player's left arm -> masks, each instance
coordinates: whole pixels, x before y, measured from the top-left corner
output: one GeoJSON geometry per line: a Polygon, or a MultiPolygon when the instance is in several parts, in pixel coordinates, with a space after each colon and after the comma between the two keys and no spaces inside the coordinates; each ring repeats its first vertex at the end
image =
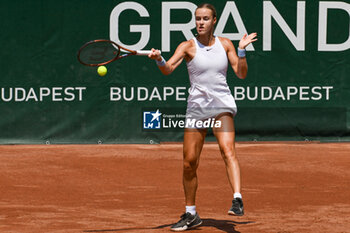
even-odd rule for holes
{"type": "MultiPolygon", "coordinates": [[[[233,44],[229,39],[225,38],[221,38],[222,41],[227,53],[228,59],[232,68],[237,76],[237,77],[244,80],[247,74],[248,68],[246,57],[239,57],[233,44]]],[[[257,37],[257,33],[252,33],[249,35],[245,34],[241,40],[240,40],[238,48],[244,50],[251,43],[257,40],[256,35],[257,37]]]]}

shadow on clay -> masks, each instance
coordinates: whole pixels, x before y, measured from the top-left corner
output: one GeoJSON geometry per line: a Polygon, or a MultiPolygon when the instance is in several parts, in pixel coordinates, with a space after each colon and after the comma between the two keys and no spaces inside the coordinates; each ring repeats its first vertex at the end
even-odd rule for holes
{"type": "MultiPolygon", "coordinates": [[[[208,218],[202,219],[203,223],[199,226],[193,229],[190,230],[193,231],[199,231],[208,227],[213,227],[223,232],[230,233],[239,233],[241,232],[235,230],[235,226],[248,224],[255,223],[254,221],[248,221],[242,222],[227,220],[220,220],[208,218]]],[[[86,230],[82,232],[118,232],[136,230],[148,230],[146,229],[153,230],[167,228],[173,225],[174,224],[168,224],[164,225],[161,225],[156,227],[142,228],[130,228],[110,229],[90,230],[86,230]]]]}

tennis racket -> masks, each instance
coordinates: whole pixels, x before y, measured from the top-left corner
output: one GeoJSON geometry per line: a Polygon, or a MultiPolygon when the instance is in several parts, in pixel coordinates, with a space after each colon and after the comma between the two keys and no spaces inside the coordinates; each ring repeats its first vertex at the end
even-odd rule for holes
{"type": "Polygon", "coordinates": [[[131,50],[123,47],[112,41],[103,39],[99,39],[97,40],[89,41],[80,48],[77,55],[78,61],[82,64],[88,66],[100,66],[105,65],[122,58],[135,55],[142,56],[148,56],[151,52],[151,50],[131,50]]]}

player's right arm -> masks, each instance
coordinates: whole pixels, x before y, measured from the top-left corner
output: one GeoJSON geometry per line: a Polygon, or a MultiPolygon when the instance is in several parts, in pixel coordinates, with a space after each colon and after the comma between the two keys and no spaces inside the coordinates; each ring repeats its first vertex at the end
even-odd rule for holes
{"type": "MultiPolygon", "coordinates": [[[[184,58],[188,59],[188,53],[191,47],[191,41],[185,41],[180,44],[175,51],[172,57],[167,61],[166,61],[164,65],[158,65],[159,68],[161,72],[165,75],[169,75],[180,65],[184,58]]],[[[151,53],[150,55],[149,53],[149,58],[156,60],[160,62],[161,62],[163,58],[160,54],[160,51],[152,48],[151,53]]]]}

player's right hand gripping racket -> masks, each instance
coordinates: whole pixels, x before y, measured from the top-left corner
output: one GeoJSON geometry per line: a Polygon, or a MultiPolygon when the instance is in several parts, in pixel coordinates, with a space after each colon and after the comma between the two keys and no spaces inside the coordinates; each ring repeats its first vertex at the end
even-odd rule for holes
{"type": "Polygon", "coordinates": [[[103,39],[99,39],[97,40],[89,41],[80,48],[77,55],[79,62],[84,65],[89,66],[102,66],[122,58],[134,55],[144,56],[148,56],[151,52],[151,50],[136,50],[138,51],[127,49],[112,41],[103,39]]]}

